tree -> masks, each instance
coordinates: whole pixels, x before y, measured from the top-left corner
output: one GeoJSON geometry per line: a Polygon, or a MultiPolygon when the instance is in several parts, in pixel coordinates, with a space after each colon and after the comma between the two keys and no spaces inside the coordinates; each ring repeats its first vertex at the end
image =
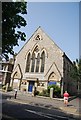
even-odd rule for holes
{"type": "Polygon", "coordinates": [[[8,53],[11,53],[9,54],[14,55],[13,47],[17,45],[17,46],[19,45],[18,42],[20,40],[24,41],[26,40],[26,36],[24,32],[20,32],[22,31],[16,29],[16,28],[20,28],[19,29],[24,26],[24,28],[27,24],[26,21],[23,17],[24,14],[27,14],[27,8],[26,10],[27,4],[26,2],[3,2],[2,5],[2,56],[4,56],[7,61],[9,57],[8,58],[8,53]]]}
{"type": "Polygon", "coordinates": [[[79,83],[81,83],[81,59],[78,60],[77,58],[76,61],[73,61],[73,65],[71,70],[70,75],[76,82],[77,80],[78,86],[78,92],[79,90],[79,83]]]}
{"type": "Polygon", "coordinates": [[[77,58],[76,61],[73,61],[73,64],[71,72],[71,77],[74,78],[74,79],[79,81],[80,83],[81,81],[81,59],[78,60],[77,58]]]}

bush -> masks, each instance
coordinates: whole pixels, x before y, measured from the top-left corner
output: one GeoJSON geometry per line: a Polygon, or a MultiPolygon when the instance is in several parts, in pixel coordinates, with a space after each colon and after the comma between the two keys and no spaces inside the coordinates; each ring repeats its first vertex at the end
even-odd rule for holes
{"type": "Polygon", "coordinates": [[[39,91],[36,91],[35,94],[38,95],[39,95],[39,91]]]}
{"type": "Polygon", "coordinates": [[[8,87],[8,90],[6,91],[12,91],[13,90],[12,87],[8,87]]]}
{"type": "Polygon", "coordinates": [[[43,90],[42,92],[37,95],[42,96],[49,97],[50,95],[48,92],[48,90],[43,90]]]}
{"type": "Polygon", "coordinates": [[[59,86],[55,85],[49,85],[47,89],[48,90],[43,90],[42,92],[37,95],[41,96],[50,97],[50,88],[53,88],[53,97],[61,97],[61,88],[60,90],[59,86]]]}
{"type": "Polygon", "coordinates": [[[55,85],[49,85],[47,89],[48,93],[50,93],[50,88],[53,88],[54,97],[60,97],[61,95],[61,88],[60,90],[59,86],[55,85]]]}

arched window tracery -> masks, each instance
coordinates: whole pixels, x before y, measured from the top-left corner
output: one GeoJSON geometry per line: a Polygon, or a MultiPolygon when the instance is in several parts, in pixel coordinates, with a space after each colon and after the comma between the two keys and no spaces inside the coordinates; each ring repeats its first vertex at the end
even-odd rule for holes
{"type": "Polygon", "coordinates": [[[43,49],[42,53],[39,52],[41,52],[38,46],[38,44],[34,49],[32,53],[29,52],[27,58],[26,67],[25,72],[34,72],[39,73],[37,72],[41,73],[39,72],[44,72],[45,64],[45,56],[46,54],[44,50],[43,49]]]}
{"type": "Polygon", "coordinates": [[[30,63],[31,57],[30,52],[27,57],[26,69],[26,72],[29,72],[30,67],[30,63]]]}
{"type": "Polygon", "coordinates": [[[32,61],[31,72],[34,72],[35,62],[35,53],[33,51],[32,57],[32,61]]]}
{"type": "Polygon", "coordinates": [[[41,55],[41,72],[44,72],[45,62],[45,52],[43,51],[41,55]]]}
{"type": "Polygon", "coordinates": [[[39,68],[40,60],[40,54],[39,52],[37,56],[36,67],[36,71],[34,72],[39,72],[39,68]]]}

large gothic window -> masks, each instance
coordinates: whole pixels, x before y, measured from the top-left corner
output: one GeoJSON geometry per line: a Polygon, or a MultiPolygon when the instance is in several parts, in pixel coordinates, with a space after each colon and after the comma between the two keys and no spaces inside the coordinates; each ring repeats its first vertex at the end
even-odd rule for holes
{"type": "Polygon", "coordinates": [[[41,72],[44,72],[45,62],[45,52],[43,51],[41,55],[41,72]]]}
{"type": "Polygon", "coordinates": [[[30,67],[30,63],[31,57],[29,52],[27,59],[26,68],[26,72],[29,72],[30,67]]]}
{"type": "Polygon", "coordinates": [[[35,62],[35,53],[33,51],[32,57],[32,61],[31,72],[34,72],[35,62]]]}
{"type": "Polygon", "coordinates": [[[38,53],[37,57],[36,68],[36,72],[39,72],[39,68],[40,58],[40,54],[38,53]]]}

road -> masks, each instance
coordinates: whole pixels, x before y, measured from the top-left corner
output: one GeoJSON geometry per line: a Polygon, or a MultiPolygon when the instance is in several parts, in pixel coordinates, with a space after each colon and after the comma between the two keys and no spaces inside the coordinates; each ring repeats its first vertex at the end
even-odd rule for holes
{"type": "Polygon", "coordinates": [[[49,119],[58,120],[76,120],[72,118],[67,114],[58,109],[49,109],[47,105],[47,108],[39,107],[35,104],[36,105],[24,104],[18,103],[10,101],[6,101],[8,100],[6,99],[11,97],[7,95],[3,95],[2,110],[2,120],[8,120],[6,119],[10,120],[8,119],[13,120],[21,120],[19,119],[24,120],[28,120],[28,118],[32,118],[34,119],[35,117],[35,120],[37,119],[41,120],[40,119],[48,120],[46,119],[51,120],[49,119]]]}

